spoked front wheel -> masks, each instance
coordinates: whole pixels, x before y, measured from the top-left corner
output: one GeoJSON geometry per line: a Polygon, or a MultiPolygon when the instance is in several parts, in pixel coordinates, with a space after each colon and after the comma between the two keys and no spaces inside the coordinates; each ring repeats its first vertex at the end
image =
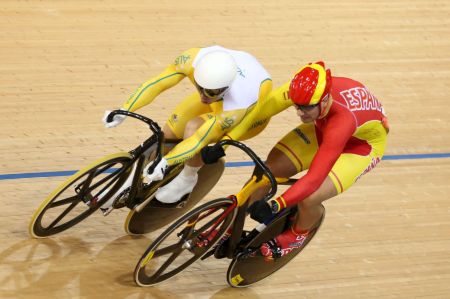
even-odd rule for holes
{"type": "Polygon", "coordinates": [[[149,247],[139,261],[135,269],[134,274],[135,282],[140,286],[150,286],[166,280],[174,276],[179,273],[205,254],[217,243],[229,227],[233,220],[237,211],[234,200],[226,198],[211,201],[191,211],[179,219],[163,232],[149,247]]]}
{"type": "Polygon", "coordinates": [[[110,155],[96,161],[87,167],[77,172],[62,184],[43,201],[32,217],[29,227],[29,232],[31,236],[39,238],[49,236],[63,231],[75,225],[90,215],[100,207],[112,195],[116,192],[125,181],[131,170],[130,164],[132,160],[131,155],[125,152],[110,155]]]}

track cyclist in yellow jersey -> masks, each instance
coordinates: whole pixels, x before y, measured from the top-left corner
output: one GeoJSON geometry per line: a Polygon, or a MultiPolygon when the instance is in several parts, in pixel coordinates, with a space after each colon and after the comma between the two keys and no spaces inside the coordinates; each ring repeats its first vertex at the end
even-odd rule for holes
{"type": "MultiPolygon", "coordinates": [[[[121,109],[133,112],[150,103],[163,91],[174,86],[187,76],[197,91],[185,98],[176,108],[167,121],[163,129],[166,141],[166,147],[170,149],[152,173],[147,173],[151,163],[144,169],[144,175],[151,181],[161,180],[168,166],[180,163],[186,163],[182,172],[169,183],[159,189],[156,193],[156,199],[164,203],[175,203],[192,190],[198,179],[197,172],[204,164],[198,152],[206,145],[217,142],[223,138],[231,138],[241,140],[256,136],[267,124],[268,119],[248,119],[250,111],[256,108],[259,102],[264,101],[272,88],[272,81],[269,74],[255,57],[246,52],[233,50],[218,46],[213,46],[204,48],[193,48],[186,51],[179,56],[161,73],[142,84],[122,106],[121,109]]],[[[106,111],[103,120],[107,128],[115,127],[124,121],[125,117],[117,116],[109,123],[105,120],[110,111],[106,111]]],[[[101,208],[107,208],[114,200],[114,196],[101,208]]],[[[117,194],[129,186],[129,182],[126,182],[117,194]]]]}

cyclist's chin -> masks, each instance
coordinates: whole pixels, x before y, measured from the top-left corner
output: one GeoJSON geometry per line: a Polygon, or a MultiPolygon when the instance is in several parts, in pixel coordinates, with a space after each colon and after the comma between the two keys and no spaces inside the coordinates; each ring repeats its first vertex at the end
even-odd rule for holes
{"type": "Polygon", "coordinates": [[[216,100],[203,96],[201,96],[201,102],[205,104],[210,104],[214,102],[216,100]]]}
{"type": "Polygon", "coordinates": [[[315,120],[311,117],[305,116],[300,116],[301,121],[304,123],[310,123],[314,121],[315,120]]]}

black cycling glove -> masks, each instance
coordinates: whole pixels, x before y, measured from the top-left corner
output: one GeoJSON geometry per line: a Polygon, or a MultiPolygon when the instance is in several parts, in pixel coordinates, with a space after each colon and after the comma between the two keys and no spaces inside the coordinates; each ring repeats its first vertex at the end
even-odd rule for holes
{"type": "Polygon", "coordinates": [[[218,144],[215,144],[215,145],[203,147],[201,151],[201,155],[202,159],[205,164],[212,164],[217,162],[221,157],[225,156],[225,153],[223,147],[218,144]]]}

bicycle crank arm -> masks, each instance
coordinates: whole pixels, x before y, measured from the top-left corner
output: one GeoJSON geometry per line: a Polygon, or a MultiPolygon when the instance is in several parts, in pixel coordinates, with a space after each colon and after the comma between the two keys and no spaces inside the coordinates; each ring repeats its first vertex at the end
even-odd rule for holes
{"type": "Polygon", "coordinates": [[[134,208],[136,212],[141,212],[148,203],[155,198],[156,192],[154,192],[151,196],[146,199],[146,200],[139,204],[134,208]]]}

